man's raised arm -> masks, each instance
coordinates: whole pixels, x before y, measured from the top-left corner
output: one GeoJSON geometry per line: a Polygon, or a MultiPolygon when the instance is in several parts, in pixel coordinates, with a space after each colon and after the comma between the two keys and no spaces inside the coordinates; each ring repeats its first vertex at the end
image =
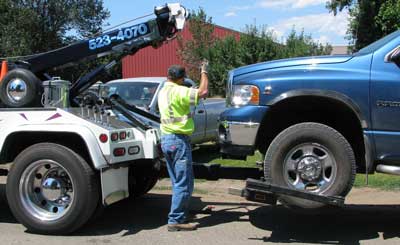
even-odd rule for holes
{"type": "Polygon", "coordinates": [[[208,76],[208,61],[206,60],[204,60],[201,65],[201,76],[200,85],[198,91],[198,97],[201,98],[206,98],[208,94],[208,85],[209,81],[208,76]]]}

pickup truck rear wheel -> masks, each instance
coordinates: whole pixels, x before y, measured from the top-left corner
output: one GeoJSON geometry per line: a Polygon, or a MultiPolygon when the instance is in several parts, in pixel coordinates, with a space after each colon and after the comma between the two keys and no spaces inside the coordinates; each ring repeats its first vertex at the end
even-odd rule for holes
{"type": "Polygon", "coordinates": [[[16,218],[20,222],[32,232],[44,234],[67,234],[72,232],[82,226],[92,215],[95,209],[99,199],[99,184],[94,172],[85,160],[73,151],[61,145],[49,143],[39,143],[28,148],[18,155],[9,173],[6,188],[7,199],[11,210],[16,218]]]}
{"type": "MultiPolygon", "coordinates": [[[[339,132],[332,128],[322,124],[316,123],[301,123],[288,128],[279,134],[273,141],[267,151],[264,163],[264,173],[266,178],[270,178],[273,183],[294,189],[332,196],[346,196],[351,189],[354,182],[355,174],[355,159],[353,151],[349,143],[339,132]]],[[[309,209],[322,208],[324,204],[288,196],[281,196],[280,201],[286,206],[303,209],[309,209]]]]}

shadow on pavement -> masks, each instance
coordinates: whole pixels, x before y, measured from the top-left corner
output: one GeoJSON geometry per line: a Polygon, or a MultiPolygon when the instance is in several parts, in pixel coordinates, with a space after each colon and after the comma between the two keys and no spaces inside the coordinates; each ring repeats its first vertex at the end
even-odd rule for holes
{"type": "Polygon", "coordinates": [[[133,235],[141,231],[157,229],[162,226],[166,225],[170,204],[170,195],[164,194],[148,194],[136,200],[124,200],[108,207],[104,211],[103,215],[91,223],[78,230],[72,235],[83,236],[91,236],[115,234],[122,232],[122,236],[133,235]]]}
{"type": "MultiPolygon", "coordinates": [[[[224,209],[214,212],[209,216],[197,220],[195,221],[200,223],[200,228],[217,226],[217,225],[231,222],[244,221],[248,221],[257,228],[269,231],[268,235],[262,238],[249,238],[249,240],[259,240],[271,243],[294,243],[317,244],[360,244],[361,241],[380,238],[379,232],[383,234],[383,240],[400,237],[400,230],[398,226],[400,215],[400,206],[392,205],[348,205],[342,209],[334,209],[327,212],[316,215],[309,215],[295,213],[282,206],[262,206],[255,209],[246,211],[246,203],[236,205],[238,207],[224,209]]],[[[219,205],[219,203],[203,203],[206,205],[219,205]]],[[[236,206],[234,202],[229,206],[236,206]]]]}
{"type": "Polygon", "coordinates": [[[383,233],[383,239],[387,239],[400,237],[400,230],[398,226],[398,221],[400,217],[400,206],[388,205],[347,205],[345,208],[332,210],[326,213],[317,215],[302,215],[292,212],[281,206],[273,207],[267,206],[250,212],[250,222],[255,226],[261,229],[272,231],[271,235],[265,237],[261,239],[266,242],[275,243],[291,243],[298,242],[310,244],[360,244],[360,241],[379,238],[379,232],[383,233]]]}
{"type": "MultiPolygon", "coordinates": [[[[400,206],[390,205],[348,205],[342,209],[336,209],[322,214],[308,215],[297,214],[281,206],[272,207],[246,202],[203,202],[200,197],[194,197],[192,203],[192,210],[203,210],[208,206],[215,206],[215,211],[207,212],[202,212],[201,218],[194,219],[200,224],[200,228],[211,228],[223,224],[234,222],[248,222],[258,228],[269,232],[267,236],[260,238],[249,238],[249,240],[259,240],[272,243],[295,243],[318,244],[358,244],[362,241],[379,238],[379,233],[383,233],[383,239],[400,238],[400,230],[398,225],[400,216],[400,206]]],[[[149,194],[137,200],[128,200],[120,202],[107,208],[101,217],[80,229],[72,236],[102,236],[120,233],[124,236],[130,236],[142,231],[157,229],[165,225],[170,205],[170,194],[149,194]]],[[[5,186],[0,184],[0,223],[17,223],[7,205],[5,198],[5,186]]]]}

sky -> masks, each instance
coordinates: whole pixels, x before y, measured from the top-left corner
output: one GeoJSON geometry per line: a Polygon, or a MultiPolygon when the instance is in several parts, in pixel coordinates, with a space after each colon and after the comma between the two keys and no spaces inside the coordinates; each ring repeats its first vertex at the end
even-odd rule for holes
{"type": "MultiPolygon", "coordinates": [[[[296,31],[303,31],[311,35],[313,39],[323,44],[328,43],[332,45],[345,45],[349,42],[345,38],[348,22],[348,13],[344,11],[335,16],[325,8],[326,0],[220,0],[172,0],[169,2],[179,2],[187,8],[192,10],[196,10],[201,6],[208,15],[212,17],[213,23],[239,31],[243,31],[246,25],[253,24],[260,26],[265,26],[274,32],[278,40],[284,41],[286,36],[294,27],[296,31]]],[[[153,12],[155,6],[162,5],[169,1],[149,0],[138,1],[130,0],[104,0],[105,6],[110,12],[112,16],[107,20],[111,27],[128,20],[153,12]]]]}

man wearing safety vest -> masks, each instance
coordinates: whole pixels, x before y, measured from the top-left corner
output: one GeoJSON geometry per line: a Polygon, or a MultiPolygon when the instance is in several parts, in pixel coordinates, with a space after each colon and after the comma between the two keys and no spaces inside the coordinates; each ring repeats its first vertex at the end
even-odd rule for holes
{"type": "Polygon", "coordinates": [[[201,67],[201,78],[200,85],[198,89],[182,86],[186,75],[184,67],[176,65],[171,66],[168,70],[168,80],[160,92],[158,98],[158,102],[161,118],[161,138],[162,150],[167,163],[167,167],[172,184],[173,193],[172,197],[171,208],[168,218],[168,231],[182,231],[195,230],[198,226],[195,224],[187,223],[187,217],[190,201],[194,186],[194,178],[192,164],[192,151],[190,141],[190,137],[193,132],[195,127],[190,107],[197,105],[200,98],[205,98],[208,93],[208,76],[207,74],[208,62],[203,60],[201,67]]]}

